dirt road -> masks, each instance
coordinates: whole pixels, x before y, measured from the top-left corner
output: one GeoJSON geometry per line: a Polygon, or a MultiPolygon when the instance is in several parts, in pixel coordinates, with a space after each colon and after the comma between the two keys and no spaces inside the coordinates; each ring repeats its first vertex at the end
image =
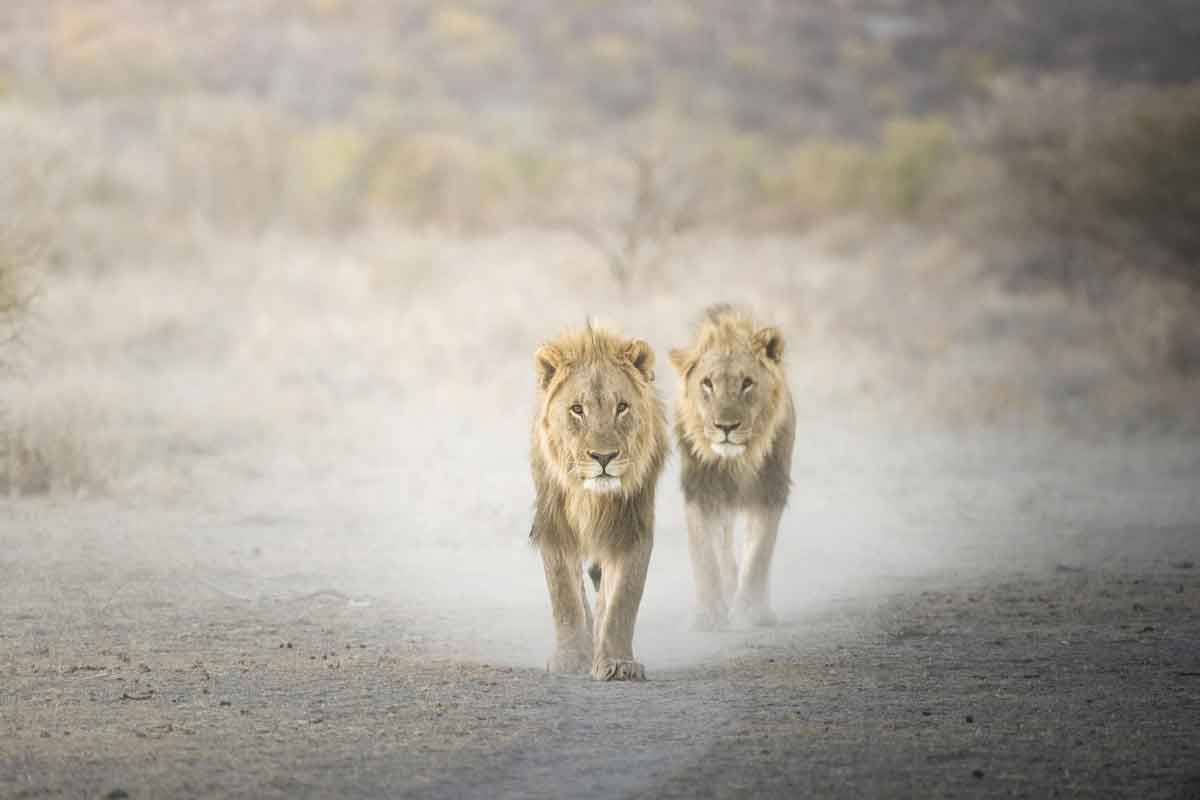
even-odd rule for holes
{"type": "Polygon", "coordinates": [[[457,545],[426,544],[396,553],[350,524],[187,507],[147,509],[106,500],[11,500],[0,511],[0,797],[450,797],[1045,796],[1200,797],[1200,529],[1189,494],[1193,457],[1180,457],[1156,477],[1133,485],[1119,469],[1107,479],[1129,494],[1104,505],[1105,484],[1055,466],[1035,479],[1045,500],[1031,505],[981,493],[990,476],[961,469],[931,497],[897,481],[891,518],[915,520],[900,554],[934,550],[951,520],[959,519],[963,557],[922,568],[890,555],[884,528],[856,542],[800,536],[839,496],[834,480],[796,501],[774,584],[784,623],[775,629],[703,635],[682,631],[691,598],[677,518],[667,509],[637,641],[651,681],[619,686],[548,675],[538,667],[548,651],[549,624],[537,558],[515,539],[464,556],[457,545]],[[1084,507],[1066,533],[1052,512],[1067,505],[1066,486],[1095,488],[1084,507]],[[921,509],[938,502],[937,538],[920,538],[921,509]],[[984,533],[1010,530],[1003,542],[984,533]]]}

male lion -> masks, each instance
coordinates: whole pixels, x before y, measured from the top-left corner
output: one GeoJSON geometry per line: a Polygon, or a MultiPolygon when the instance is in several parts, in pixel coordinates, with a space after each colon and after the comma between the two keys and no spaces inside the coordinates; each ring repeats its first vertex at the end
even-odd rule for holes
{"type": "Polygon", "coordinates": [[[652,385],[654,355],[645,341],[624,339],[592,325],[539,347],[535,359],[540,388],[539,409],[534,424],[531,462],[537,502],[531,537],[542,554],[555,627],[556,647],[548,669],[559,672],[590,672],[596,680],[645,680],[644,667],[633,659],[632,640],[652,548],[655,486],[669,448],[663,405],[652,385]],[[582,580],[582,562],[587,560],[598,597],[594,624],[582,580]]]}
{"type": "Polygon", "coordinates": [[[778,329],[756,325],[749,317],[723,304],[708,309],[691,348],[672,350],[670,359],[683,381],[678,403],[676,429],[682,466],[682,482],[689,533],[689,548],[697,590],[698,609],[694,627],[699,630],[721,629],[729,623],[731,605],[735,618],[753,625],[772,625],[776,619],[769,602],[769,573],[781,515],[787,501],[795,430],[795,413],[782,365],[784,342],[778,329]],[[741,570],[734,555],[733,528],[736,512],[745,512],[747,523],[741,570]]]}

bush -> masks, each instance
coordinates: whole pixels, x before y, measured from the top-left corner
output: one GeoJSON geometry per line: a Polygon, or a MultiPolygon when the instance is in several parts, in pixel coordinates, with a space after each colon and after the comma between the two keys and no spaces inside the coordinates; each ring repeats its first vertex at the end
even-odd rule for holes
{"type": "Polygon", "coordinates": [[[1003,183],[1000,189],[1013,198],[1018,226],[1032,234],[1059,239],[1075,251],[1075,272],[1103,266],[1167,273],[1193,286],[1200,286],[1200,163],[1200,82],[1178,88],[1103,90],[1078,81],[1045,81],[1034,86],[1015,88],[1002,97],[981,138],[982,150],[998,164],[1003,183]]]}
{"type": "Polygon", "coordinates": [[[784,172],[776,177],[768,173],[763,183],[769,203],[789,205],[798,221],[807,222],[847,213],[865,213],[885,219],[913,219],[919,216],[957,154],[950,125],[942,117],[897,118],[885,124],[880,143],[872,146],[847,141],[813,138],[798,145],[786,156],[784,172]]]}
{"type": "Polygon", "coordinates": [[[882,146],[868,162],[868,177],[871,205],[892,216],[903,218],[914,218],[923,208],[955,156],[953,134],[947,121],[941,118],[900,118],[889,121],[885,126],[882,146]]]}
{"type": "Polygon", "coordinates": [[[855,144],[822,139],[814,139],[801,144],[786,157],[784,171],[777,177],[768,173],[764,181],[769,205],[787,205],[800,222],[808,222],[828,216],[843,213],[861,207],[865,193],[865,180],[869,155],[865,148],[855,144]]]}
{"type": "Polygon", "coordinates": [[[197,217],[226,228],[247,232],[260,232],[277,223],[295,194],[288,163],[288,144],[293,141],[297,124],[292,118],[245,99],[231,99],[214,96],[192,96],[163,104],[158,110],[156,138],[147,144],[160,150],[165,167],[164,185],[168,208],[179,218],[197,217]]]}
{"type": "Polygon", "coordinates": [[[446,55],[450,63],[468,66],[487,66],[502,62],[510,56],[514,47],[514,36],[504,25],[487,15],[465,8],[452,5],[438,9],[431,14],[429,25],[433,33],[448,50],[446,55]]]}
{"type": "Polygon", "coordinates": [[[6,144],[0,150],[0,208],[4,210],[0,218],[0,370],[7,364],[12,345],[17,341],[22,323],[33,295],[34,271],[39,261],[45,257],[55,230],[53,222],[66,192],[63,182],[63,165],[68,149],[64,141],[54,130],[16,107],[0,108],[0,140],[6,144]]]}
{"type": "Polygon", "coordinates": [[[28,297],[23,292],[18,279],[19,263],[6,245],[5,241],[0,235],[0,369],[5,368],[5,351],[18,339],[20,320],[26,307],[28,297]]]}
{"type": "Polygon", "coordinates": [[[415,225],[441,225],[464,231],[474,231],[516,221],[514,214],[519,208],[529,164],[521,161],[512,153],[501,148],[489,148],[465,137],[447,134],[428,133],[382,138],[374,147],[375,155],[364,167],[366,171],[365,188],[370,205],[387,215],[415,225]]]}

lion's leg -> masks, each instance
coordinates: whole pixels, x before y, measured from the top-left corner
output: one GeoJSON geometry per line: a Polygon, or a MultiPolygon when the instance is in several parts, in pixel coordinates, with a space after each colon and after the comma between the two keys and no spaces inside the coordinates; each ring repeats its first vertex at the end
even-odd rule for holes
{"type": "Polygon", "coordinates": [[[593,625],[593,618],[591,606],[588,600],[586,582],[582,580],[579,587],[580,595],[580,600],[585,616],[585,625],[590,634],[594,630],[593,625]]]}
{"type": "Polygon", "coordinates": [[[697,594],[697,609],[693,629],[698,630],[718,630],[725,627],[728,621],[728,606],[723,596],[721,568],[718,556],[718,543],[722,540],[727,515],[703,510],[697,503],[687,503],[686,510],[689,548],[697,594]]]}
{"type": "Polygon", "coordinates": [[[606,606],[606,596],[602,579],[596,590],[596,606],[594,623],[592,629],[592,634],[595,643],[599,641],[604,622],[606,606]]]}
{"type": "Polygon", "coordinates": [[[548,587],[556,639],[555,651],[548,664],[548,669],[553,672],[581,673],[587,671],[592,661],[591,635],[585,595],[583,591],[581,562],[576,556],[565,554],[547,545],[540,548],[548,587]]]}
{"type": "Polygon", "coordinates": [[[592,675],[596,680],[645,680],[644,666],[633,659],[633,639],[636,620],[644,588],[653,542],[645,541],[603,565],[600,595],[605,605],[597,610],[597,630],[592,675]]]}
{"type": "Polygon", "coordinates": [[[736,616],[750,624],[758,626],[774,625],[777,620],[770,607],[769,589],[770,569],[777,538],[782,509],[765,509],[752,512],[748,515],[745,555],[734,605],[736,616]]]}
{"type": "Polygon", "coordinates": [[[718,537],[714,543],[719,574],[722,600],[728,606],[733,602],[738,586],[738,567],[734,544],[734,527],[735,515],[731,513],[722,513],[719,519],[720,529],[718,537]]]}
{"type": "Polygon", "coordinates": [[[594,620],[589,614],[589,629],[594,640],[598,637],[602,623],[605,606],[605,599],[601,577],[602,573],[600,565],[593,561],[588,567],[586,574],[591,580],[594,588],[595,598],[595,609],[594,620]]]}

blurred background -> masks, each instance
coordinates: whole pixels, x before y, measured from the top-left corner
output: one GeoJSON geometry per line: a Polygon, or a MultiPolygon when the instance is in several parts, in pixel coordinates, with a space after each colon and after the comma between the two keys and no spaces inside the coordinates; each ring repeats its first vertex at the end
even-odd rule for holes
{"type": "Polygon", "coordinates": [[[506,537],[527,528],[526,430],[534,399],[530,355],[537,343],[593,314],[652,342],[665,394],[675,391],[664,351],[685,341],[698,312],[713,300],[740,301],[787,332],[793,384],[807,430],[1008,431],[1110,441],[1191,436],[1200,431],[1200,20],[1191,2],[856,0],[709,2],[225,0],[11,1],[0,6],[0,486],[11,495],[145,493],[155,497],[193,496],[204,486],[251,488],[273,477],[298,490],[336,474],[343,499],[355,471],[369,473],[415,503],[472,470],[483,512],[502,510],[506,537]]]}

